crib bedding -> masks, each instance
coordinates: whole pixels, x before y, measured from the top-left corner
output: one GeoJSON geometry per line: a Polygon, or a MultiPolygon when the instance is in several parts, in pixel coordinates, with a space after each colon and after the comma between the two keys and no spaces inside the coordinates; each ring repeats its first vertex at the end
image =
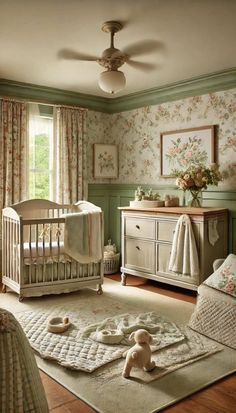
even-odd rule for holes
{"type": "MultiPolygon", "coordinates": [[[[23,248],[23,261],[24,265],[49,264],[56,262],[70,262],[71,258],[64,253],[64,241],[57,241],[47,242],[41,241],[37,242],[33,241],[34,242],[25,242],[22,244],[23,248]]],[[[20,244],[16,245],[16,250],[19,257],[20,254],[20,244]]]]}
{"type": "Polygon", "coordinates": [[[44,263],[37,260],[37,263],[29,264],[26,263],[24,273],[24,285],[29,287],[41,284],[43,285],[48,284],[54,285],[57,282],[64,282],[68,285],[78,280],[82,281],[85,280],[90,281],[97,279],[99,283],[100,275],[100,263],[93,263],[81,266],[75,261],[70,261],[66,262],[63,257],[58,261],[52,262],[52,260],[44,263]]]}

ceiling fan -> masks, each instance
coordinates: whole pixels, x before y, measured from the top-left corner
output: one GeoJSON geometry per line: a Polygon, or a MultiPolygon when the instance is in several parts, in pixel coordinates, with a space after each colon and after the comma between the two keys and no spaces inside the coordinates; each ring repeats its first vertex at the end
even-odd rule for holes
{"type": "Polygon", "coordinates": [[[119,21],[107,21],[102,26],[102,31],[110,34],[110,47],[103,51],[101,57],[97,57],[84,54],[68,49],[61,49],[58,53],[58,57],[64,59],[86,61],[95,61],[107,70],[105,70],[100,74],[99,85],[101,89],[108,93],[114,94],[121,90],[125,87],[126,80],[123,72],[118,70],[124,63],[126,63],[135,68],[145,71],[149,71],[155,69],[156,65],[150,63],[140,62],[132,59],[132,57],[151,52],[160,47],[160,42],[149,40],[139,42],[127,47],[122,51],[114,47],[114,35],[124,27],[119,21]]]}

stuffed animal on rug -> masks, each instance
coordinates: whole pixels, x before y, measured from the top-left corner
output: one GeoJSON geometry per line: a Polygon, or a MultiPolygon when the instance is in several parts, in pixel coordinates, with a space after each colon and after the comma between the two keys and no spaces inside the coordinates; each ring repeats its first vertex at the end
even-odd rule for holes
{"type": "Polygon", "coordinates": [[[126,357],[125,365],[123,371],[123,378],[129,378],[132,367],[137,367],[146,371],[152,371],[155,367],[155,362],[151,360],[151,351],[150,344],[153,340],[152,337],[146,329],[140,329],[132,333],[129,337],[130,341],[134,339],[135,345],[128,350],[126,357]]]}

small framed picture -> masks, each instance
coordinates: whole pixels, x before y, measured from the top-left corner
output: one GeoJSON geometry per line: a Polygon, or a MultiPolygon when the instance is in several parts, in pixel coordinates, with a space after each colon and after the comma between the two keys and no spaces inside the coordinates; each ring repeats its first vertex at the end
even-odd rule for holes
{"type": "Polygon", "coordinates": [[[94,154],[94,178],[118,178],[118,149],[117,145],[111,144],[93,144],[94,154]]]}
{"type": "Polygon", "coordinates": [[[202,164],[207,166],[208,165],[215,162],[215,128],[213,124],[209,126],[206,126],[194,128],[167,132],[163,132],[161,135],[160,145],[161,151],[160,157],[161,161],[161,176],[165,177],[169,177],[173,176],[173,170],[185,170],[190,166],[202,164]]]}

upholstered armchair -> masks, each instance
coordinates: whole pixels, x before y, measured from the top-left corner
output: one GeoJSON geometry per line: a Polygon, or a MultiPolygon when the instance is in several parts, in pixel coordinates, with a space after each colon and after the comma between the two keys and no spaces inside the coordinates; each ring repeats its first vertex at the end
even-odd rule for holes
{"type": "Polygon", "coordinates": [[[16,412],[33,413],[48,413],[48,406],[45,394],[34,355],[27,338],[24,333],[19,323],[11,313],[4,309],[0,308],[0,409],[1,413],[16,412]]]}
{"type": "Polygon", "coordinates": [[[225,259],[218,259],[214,261],[213,267],[214,271],[198,288],[198,294],[196,306],[189,323],[189,326],[196,331],[223,344],[236,349],[236,264],[236,255],[231,254],[225,259]]]}

